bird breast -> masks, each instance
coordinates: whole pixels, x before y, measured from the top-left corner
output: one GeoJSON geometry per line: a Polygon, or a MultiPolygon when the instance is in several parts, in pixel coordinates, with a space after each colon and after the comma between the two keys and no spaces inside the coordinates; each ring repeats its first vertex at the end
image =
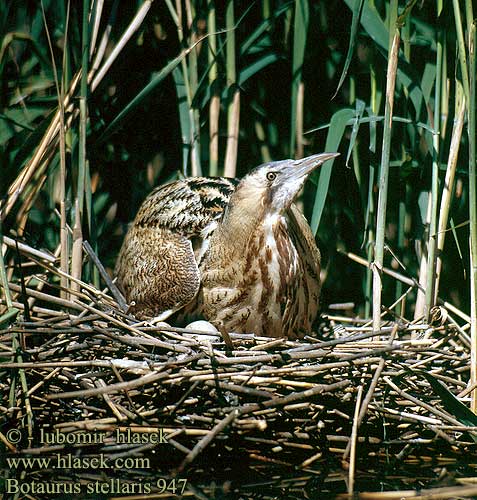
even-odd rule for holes
{"type": "MultiPolygon", "coordinates": [[[[293,322],[290,306],[291,299],[296,296],[297,280],[300,276],[298,252],[293,242],[288,236],[288,222],[285,216],[276,214],[259,217],[260,222],[251,231],[245,244],[228,236],[226,241],[219,225],[210,242],[210,249],[220,248],[220,253],[212,251],[206,256],[201,267],[203,303],[203,312],[205,317],[214,318],[214,321],[231,331],[254,332],[259,335],[279,337],[285,334],[293,322]]],[[[308,306],[303,303],[299,308],[304,309],[308,306]]]]}

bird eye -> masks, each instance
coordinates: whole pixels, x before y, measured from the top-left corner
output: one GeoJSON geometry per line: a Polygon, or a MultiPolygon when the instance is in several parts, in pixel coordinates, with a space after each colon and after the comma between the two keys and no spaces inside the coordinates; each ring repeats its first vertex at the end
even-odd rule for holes
{"type": "Polygon", "coordinates": [[[268,172],[266,175],[267,180],[272,181],[274,181],[276,179],[277,175],[275,172],[268,172]]]}

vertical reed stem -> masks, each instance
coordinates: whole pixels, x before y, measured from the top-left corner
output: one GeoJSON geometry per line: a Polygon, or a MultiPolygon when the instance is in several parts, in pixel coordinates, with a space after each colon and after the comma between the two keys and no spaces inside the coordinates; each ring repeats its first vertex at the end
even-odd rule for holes
{"type": "MultiPolygon", "coordinates": [[[[83,0],[82,37],[82,67],[80,88],[79,107],[80,112],[79,123],[78,166],[78,178],[75,205],[71,270],[71,275],[75,278],[80,280],[82,272],[82,218],[85,189],[86,161],[87,107],[88,79],[89,51],[89,0],[83,0]]],[[[73,280],[71,285],[73,290],[79,290],[79,284],[73,280]]]]}
{"type": "Polygon", "coordinates": [[[434,132],[432,137],[433,151],[432,176],[430,196],[431,198],[431,216],[429,229],[426,289],[426,300],[424,312],[425,321],[428,321],[430,310],[434,304],[435,270],[435,265],[437,237],[437,212],[439,192],[439,163],[440,141],[441,115],[442,66],[443,60],[443,30],[438,26],[437,33],[436,78],[435,82],[434,117],[434,132]]]}
{"type": "Polygon", "coordinates": [[[456,118],[453,129],[451,143],[449,151],[447,167],[439,213],[439,221],[437,239],[436,281],[435,286],[434,301],[437,301],[439,289],[440,276],[442,267],[442,253],[445,241],[446,231],[454,186],[458,155],[461,141],[465,115],[466,102],[461,91],[456,98],[458,102],[456,113],[456,118]]]}
{"type": "MultiPolygon", "coordinates": [[[[371,263],[373,258],[373,252],[375,241],[375,234],[373,228],[373,223],[375,215],[374,185],[375,179],[375,167],[370,163],[369,168],[368,197],[368,201],[367,206],[368,206],[367,229],[367,259],[368,263],[371,263]]],[[[369,318],[371,310],[373,277],[372,272],[372,266],[368,265],[366,270],[365,293],[365,317],[369,318]]]]}
{"type": "Polygon", "coordinates": [[[292,84],[291,93],[291,101],[290,150],[289,154],[291,158],[297,157],[301,157],[295,149],[298,132],[298,128],[304,126],[299,124],[302,119],[299,114],[300,99],[303,99],[303,94],[300,98],[300,88],[303,93],[302,80],[302,71],[306,42],[309,19],[309,7],[308,0],[295,0],[295,12],[293,38],[292,84]]]}
{"type": "Polygon", "coordinates": [[[195,10],[193,5],[190,0],[186,0],[185,4],[186,8],[186,13],[187,25],[189,36],[189,44],[194,45],[188,56],[188,66],[187,64],[189,79],[189,98],[191,129],[191,158],[192,172],[193,176],[198,176],[202,174],[200,158],[200,126],[199,113],[198,109],[192,106],[192,103],[198,87],[198,64],[197,60],[198,52],[198,48],[195,44],[197,37],[193,25],[193,20],[195,16],[195,10]]]}
{"type": "MultiPolygon", "coordinates": [[[[476,27],[476,22],[474,19],[469,35],[469,67],[470,71],[469,92],[468,119],[469,153],[469,206],[470,228],[471,280],[471,377],[470,384],[475,384],[477,381],[477,299],[476,295],[477,289],[477,176],[476,153],[476,75],[477,68],[475,49],[477,44],[476,27]]],[[[473,389],[471,397],[471,408],[474,413],[477,413],[477,390],[473,389]]]]}
{"type": "Polygon", "coordinates": [[[227,76],[227,85],[229,89],[227,145],[224,172],[225,177],[235,177],[236,173],[240,111],[240,92],[237,83],[236,66],[235,31],[234,0],[228,0],[226,8],[226,19],[227,41],[226,50],[227,66],[226,70],[227,76]]]}
{"type": "MultiPolygon", "coordinates": [[[[369,264],[366,269],[365,292],[365,317],[369,318],[371,310],[373,277],[372,274],[372,263],[375,240],[374,224],[375,218],[374,181],[375,183],[375,167],[371,162],[369,165],[369,179],[368,183],[367,216],[366,224],[367,228],[367,236],[365,241],[367,241],[367,260],[369,264]]],[[[371,109],[374,116],[378,114],[379,108],[379,102],[377,88],[376,68],[372,63],[370,75],[370,94],[371,92],[370,103],[371,109]]],[[[375,144],[370,143],[370,148],[373,153],[376,153],[375,144]]]]}
{"type": "MultiPolygon", "coordinates": [[[[79,201],[76,197],[75,204],[75,221],[73,229],[73,243],[72,247],[71,272],[72,277],[81,280],[82,262],[82,252],[83,238],[81,224],[81,218],[79,206],[79,201]]],[[[71,284],[71,290],[75,291],[79,291],[80,287],[79,283],[72,279],[71,284]]]]}
{"type": "Polygon", "coordinates": [[[304,82],[300,81],[298,89],[297,97],[296,118],[296,158],[304,158],[304,145],[303,141],[304,121],[304,97],[305,89],[304,82]]]}
{"type": "Polygon", "coordinates": [[[392,21],[392,19],[397,17],[397,8],[398,4],[397,0],[392,0],[391,7],[391,20],[390,34],[394,33],[388,57],[386,97],[384,126],[380,173],[376,231],[376,238],[373,268],[373,330],[378,333],[381,326],[381,311],[382,289],[381,277],[383,265],[387,199],[389,174],[392,121],[398,56],[400,39],[399,29],[392,21]]]}
{"type": "Polygon", "coordinates": [[[361,406],[361,402],[363,390],[363,386],[361,384],[358,388],[356,399],[354,416],[353,417],[352,432],[350,438],[350,457],[349,462],[348,485],[348,494],[351,495],[354,493],[354,482],[355,478],[356,458],[357,439],[358,435],[359,419],[359,415],[361,406]]]}
{"type": "MultiPolygon", "coordinates": [[[[58,76],[53,50],[52,44],[48,28],[43,2],[41,2],[42,14],[49,47],[50,49],[54,76],[59,102],[59,128],[58,132],[60,141],[60,221],[60,244],[61,248],[60,261],[60,268],[63,272],[61,277],[60,284],[62,289],[60,294],[62,298],[67,299],[68,280],[69,250],[67,225],[66,214],[66,157],[65,134],[65,71],[59,85],[58,76]]],[[[63,48],[63,67],[66,67],[66,51],[70,3],[68,1],[68,6],[65,24],[65,34],[63,48]]]]}
{"type": "MultiPolygon", "coordinates": [[[[8,284],[8,280],[6,270],[4,259],[3,250],[3,240],[2,223],[0,219],[0,283],[3,288],[5,297],[5,301],[7,308],[9,311],[13,308],[12,299],[10,291],[8,284]]],[[[3,207],[0,202],[0,213],[3,207]]]]}
{"type": "Polygon", "coordinates": [[[215,8],[215,4],[214,0],[209,0],[208,5],[208,31],[209,35],[208,42],[209,77],[209,84],[212,94],[209,107],[209,175],[214,176],[218,176],[219,140],[219,127],[220,105],[220,98],[217,87],[217,63],[216,59],[217,53],[216,21],[215,8]]]}
{"type": "Polygon", "coordinates": [[[463,32],[461,15],[460,10],[459,0],[453,0],[454,18],[455,18],[456,30],[458,44],[459,60],[460,65],[465,96],[467,101],[469,98],[469,79],[467,65],[467,60],[465,44],[464,36],[463,32]]]}

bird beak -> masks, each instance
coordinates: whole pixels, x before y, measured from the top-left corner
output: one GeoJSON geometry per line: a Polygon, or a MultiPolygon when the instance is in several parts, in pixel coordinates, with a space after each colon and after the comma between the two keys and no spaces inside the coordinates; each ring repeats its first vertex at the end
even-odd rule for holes
{"type": "Polygon", "coordinates": [[[310,173],[316,168],[321,165],[328,160],[333,159],[340,155],[340,153],[320,153],[302,159],[296,160],[293,163],[295,167],[289,172],[294,178],[298,178],[306,176],[310,173]]]}

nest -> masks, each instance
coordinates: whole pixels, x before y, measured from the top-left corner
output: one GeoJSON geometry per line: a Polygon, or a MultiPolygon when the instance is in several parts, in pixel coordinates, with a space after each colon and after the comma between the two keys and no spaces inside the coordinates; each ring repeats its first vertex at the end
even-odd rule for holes
{"type": "MultiPolygon", "coordinates": [[[[55,469],[62,468],[61,484],[109,484],[105,499],[120,495],[161,494],[161,498],[180,494],[185,478],[184,495],[210,499],[220,490],[222,497],[239,490],[259,499],[278,495],[303,499],[303,491],[321,498],[351,489],[367,488],[377,473],[411,465],[428,464],[427,474],[422,471],[418,486],[427,486],[463,453],[475,453],[476,427],[472,415],[455,396],[465,401],[470,372],[470,351],[465,331],[447,323],[436,326],[385,321],[378,337],[366,321],[324,315],[318,336],[308,336],[299,342],[230,332],[231,349],[220,334],[137,321],[124,313],[107,293],[82,282],[67,298],[60,298],[52,279],[60,273],[52,265],[32,257],[43,273],[35,287],[12,284],[10,289],[19,291],[17,306],[24,313],[0,332],[3,363],[0,378],[1,431],[7,457],[70,457],[67,462],[29,471],[30,479],[40,482],[55,469]],[[100,454],[108,465],[103,469],[90,459],[100,454]],[[19,430],[21,439],[13,444],[9,430],[19,430]]],[[[8,478],[22,473],[21,466],[13,471],[10,461],[8,478]]],[[[402,489],[413,483],[404,473],[402,489]]],[[[475,485],[465,489],[477,494],[475,485]]]]}

